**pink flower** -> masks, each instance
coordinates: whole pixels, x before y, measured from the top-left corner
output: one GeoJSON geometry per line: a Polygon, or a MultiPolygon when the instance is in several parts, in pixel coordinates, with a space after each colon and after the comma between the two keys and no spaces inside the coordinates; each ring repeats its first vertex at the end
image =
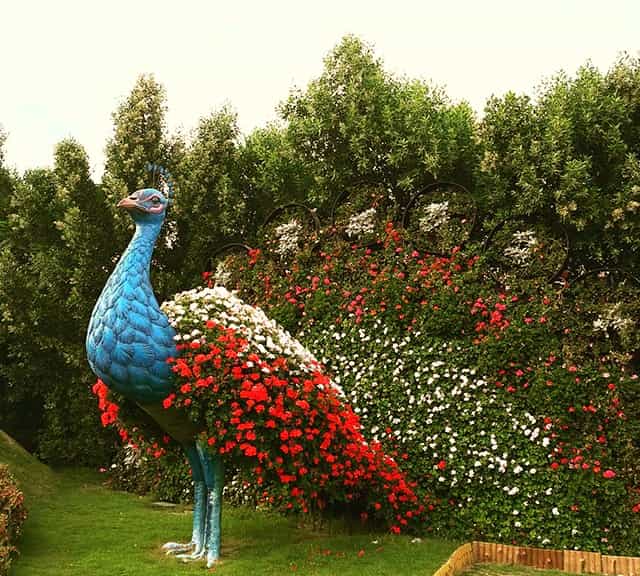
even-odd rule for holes
{"type": "Polygon", "coordinates": [[[616,475],[616,474],[613,470],[609,469],[608,469],[603,472],[603,477],[607,479],[611,479],[615,477],[616,475]]]}

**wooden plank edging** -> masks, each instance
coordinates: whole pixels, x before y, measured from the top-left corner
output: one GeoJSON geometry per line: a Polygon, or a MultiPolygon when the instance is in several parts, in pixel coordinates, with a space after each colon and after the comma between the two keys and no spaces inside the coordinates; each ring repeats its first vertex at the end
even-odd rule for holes
{"type": "Polygon", "coordinates": [[[458,547],[443,565],[437,570],[433,576],[456,576],[477,563],[489,563],[519,565],[537,568],[558,570],[576,574],[602,574],[610,576],[640,576],[640,557],[613,556],[603,555],[599,553],[570,550],[556,550],[474,541],[458,547]]]}
{"type": "Polygon", "coordinates": [[[474,564],[474,557],[472,543],[467,543],[456,549],[445,563],[435,572],[434,576],[455,576],[470,567],[474,564]]]}
{"type": "MultiPolygon", "coordinates": [[[[528,566],[536,568],[552,569],[577,574],[603,574],[613,576],[640,576],[640,557],[610,556],[598,553],[569,550],[561,550],[545,549],[475,541],[471,543],[472,553],[472,564],[485,562],[528,566]]],[[[439,576],[454,576],[463,569],[456,572],[435,573],[439,576]]],[[[453,553],[456,554],[462,547],[453,553]]]]}

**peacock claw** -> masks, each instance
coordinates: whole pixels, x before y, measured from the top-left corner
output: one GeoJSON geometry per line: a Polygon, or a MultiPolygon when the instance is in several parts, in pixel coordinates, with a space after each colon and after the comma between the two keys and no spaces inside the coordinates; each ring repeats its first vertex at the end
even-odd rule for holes
{"type": "Polygon", "coordinates": [[[197,545],[193,542],[186,543],[170,542],[166,542],[162,547],[166,555],[175,555],[184,553],[193,550],[197,545]]]}
{"type": "Polygon", "coordinates": [[[179,554],[175,557],[185,562],[188,562],[200,560],[205,558],[206,552],[203,547],[200,551],[196,551],[190,554],[179,554]]]}

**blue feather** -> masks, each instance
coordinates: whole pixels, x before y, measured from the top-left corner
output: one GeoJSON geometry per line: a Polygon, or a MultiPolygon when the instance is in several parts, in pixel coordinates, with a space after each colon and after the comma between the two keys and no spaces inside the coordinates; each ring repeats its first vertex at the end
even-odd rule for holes
{"type": "Polygon", "coordinates": [[[174,339],[175,332],[160,309],[150,284],[149,269],[152,254],[162,223],[162,219],[138,222],[134,236],[106,284],[92,314],[86,341],[88,360],[95,373],[112,388],[139,403],[158,402],[169,393],[172,380],[172,373],[166,359],[177,356],[174,339]]]}

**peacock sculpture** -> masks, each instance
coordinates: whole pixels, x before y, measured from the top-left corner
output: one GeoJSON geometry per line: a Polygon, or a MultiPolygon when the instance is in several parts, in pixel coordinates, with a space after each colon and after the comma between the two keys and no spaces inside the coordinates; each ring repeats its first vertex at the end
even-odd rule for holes
{"type": "Polygon", "coordinates": [[[275,486],[288,497],[287,507],[305,512],[313,508],[321,511],[328,502],[371,507],[376,516],[385,513],[393,531],[419,518],[425,509],[393,459],[386,455],[379,444],[365,441],[359,419],[311,353],[259,309],[245,303],[222,287],[206,287],[183,292],[159,307],[149,279],[152,255],[171,200],[172,186],[165,172],[166,194],[155,188],[141,189],[120,201],[118,207],[128,211],[135,223],[135,233],[103,289],[91,316],[86,339],[87,360],[100,381],[94,387],[103,411],[103,425],[116,421],[114,404],[106,399],[110,389],[135,403],[184,449],[194,482],[193,535],[188,543],[167,542],[162,548],[184,560],[205,559],[210,568],[220,557],[222,495],[225,464],[241,462],[257,486],[275,486]]]}
{"type": "Polygon", "coordinates": [[[137,404],[155,420],[161,428],[182,445],[188,459],[194,483],[194,506],[192,540],[184,544],[169,542],[163,546],[168,553],[175,553],[185,560],[206,558],[208,566],[213,565],[220,555],[220,529],[223,480],[223,463],[221,458],[203,449],[197,441],[197,428],[183,413],[163,409],[162,401],[171,391],[173,373],[168,363],[169,358],[176,356],[175,330],[161,309],[152,290],[149,273],[152,254],[170,203],[171,186],[166,194],[154,188],[141,189],[118,202],[118,207],[128,211],[136,225],[134,236],[105,285],[92,313],[86,339],[87,357],[92,370],[107,386],[137,404]]]}

